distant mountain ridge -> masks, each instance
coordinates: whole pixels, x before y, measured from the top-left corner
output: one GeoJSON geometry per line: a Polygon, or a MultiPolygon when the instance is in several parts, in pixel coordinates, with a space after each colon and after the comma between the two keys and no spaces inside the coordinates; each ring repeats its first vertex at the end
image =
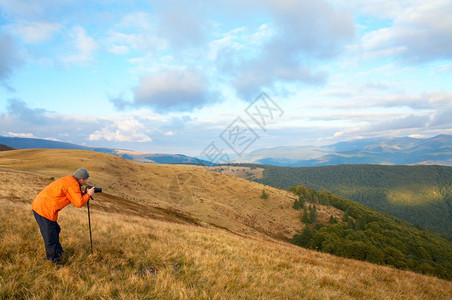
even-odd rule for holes
{"type": "Polygon", "coordinates": [[[311,146],[287,147],[278,147],[266,149],[258,149],[237,159],[237,162],[244,163],[253,163],[269,165],[296,167],[354,164],[410,165],[441,165],[452,166],[452,135],[439,135],[434,137],[425,139],[406,137],[359,139],[350,141],[342,142],[330,145],[317,147],[311,146]]]}
{"type": "MultiPolygon", "coordinates": [[[[356,139],[325,146],[282,146],[259,149],[235,158],[237,163],[248,163],[279,166],[300,167],[352,164],[408,165],[439,165],[452,166],[452,135],[443,135],[445,134],[426,139],[407,137],[356,139]]],[[[19,149],[30,149],[34,148],[49,149],[73,149],[88,150],[116,155],[128,159],[141,162],[169,164],[167,163],[178,163],[214,165],[209,161],[180,154],[146,153],[142,153],[126,150],[84,146],[63,142],[32,138],[6,137],[0,136],[0,144],[19,149]]]]}
{"type": "Polygon", "coordinates": [[[172,164],[200,164],[211,165],[210,161],[201,160],[197,158],[191,157],[181,154],[144,153],[126,150],[97,147],[90,147],[69,143],[42,139],[32,138],[8,137],[0,136],[0,144],[13,148],[20,149],[62,149],[85,150],[111,154],[135,161],[149,163],[172,164]]]}

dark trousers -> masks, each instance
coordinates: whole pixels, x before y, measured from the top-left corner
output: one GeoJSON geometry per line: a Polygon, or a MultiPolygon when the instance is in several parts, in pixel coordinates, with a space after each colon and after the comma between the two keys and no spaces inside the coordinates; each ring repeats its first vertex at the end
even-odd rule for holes
{"type": "Polygon", "coordinates": [[[51,261],[58,262],[61,260],[61,256],[63,252],[63,250],[59,241],[59,234],[61,229],[57,222],[49,220],[41,216],[34,211],[33,210],[34,215],[39,227],[44,241],[47,259],[51,261]]]}

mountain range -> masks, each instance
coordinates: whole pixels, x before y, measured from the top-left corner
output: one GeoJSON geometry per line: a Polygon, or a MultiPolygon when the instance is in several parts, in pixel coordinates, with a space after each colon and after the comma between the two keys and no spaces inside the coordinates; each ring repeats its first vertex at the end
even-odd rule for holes
{"type": "MultiPolygon", "coordinates": [[[[352,164],[410,165],[441,165],[452,166],[452,135],[443,135],[430,138],[396,137],[357,139],[324,146],[282,146],[258,149],[235,158],[233,162],[294,167],[352,164]]],[[[74,149],[87,150],[111,154],[139,162],[156,163],[179,163],[192,164],[215,165],[207,160],[180,154],[146,153],[127,150],[98,147],[90,147],[50,140],[32,138],[6,137],[0,136],[0,144],[19,149],[74,149]]]]}
{"type": "Polygon", "coordinates": [[[240,163],[250,163],[270,165],[295,167],[352,164],[371,164],[394,165],[434,165],[432,164],[452,166],[452,136],[443,134],[430,138],[394,137],[362,139],[357,139],[319,147],[309,146],[299,146],[289,147],[283,146],[256,150],[237,158],[236,161],[240,163]]]}

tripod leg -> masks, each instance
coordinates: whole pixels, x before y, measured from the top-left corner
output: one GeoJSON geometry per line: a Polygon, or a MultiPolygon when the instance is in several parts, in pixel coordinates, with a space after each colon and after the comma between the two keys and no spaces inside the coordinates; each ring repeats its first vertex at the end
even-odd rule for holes
{"type": "Polygon", "coordinates": [[[87,203],[88,213],[89,229],[90,237],[91,253],[93,253],[92,235],[91,226],[90,216],[90,212],[89,199],[87,203]]]}

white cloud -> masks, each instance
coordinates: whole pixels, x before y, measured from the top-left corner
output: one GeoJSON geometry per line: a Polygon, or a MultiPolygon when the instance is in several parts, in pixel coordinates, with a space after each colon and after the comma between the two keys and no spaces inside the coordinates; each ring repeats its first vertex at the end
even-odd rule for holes
{"type": "Polygon", "coordinates": [[[435,0],[421,3],[414,3],[404,6],[394,20],[392,26],[383,28],[367,33],[363,38],[363,46],[367,57],[384,56],[388,55],[395,56],[406,62],[412,63],[440,59],[450,59],[452,55],[452,18],[449,17],[452,13],[452,6],[449,0],[435,0]]]}
{"type": "Polygon", "coordinates": [[[121,20],[118,24],[118,27],[127,29],[128,28],[138,29],[142,31],[150,31],[155,25],[154,19],[152,15],[150,13],[142,11],[137,11],[135,12],[127,13],[121,20]]]}
{"type": "Polygon", "coordinates": [[[8,136],[12,137],[29,138],[37,138],[31,133],[20,133],[8,132],[8,136]]]}
{"type": "Polygon", "coordinates": [[[28,137],[31,133],[32,137],[51,139],[55,139],[78,144],[82,141],[86,139],[86,132],[91,132],[100,125],[103,121],[89,119],[85,116],[81,116],[76,114],[72,115],[64,115],[56,113],[50,113],[46,110],[41,108],[30,108],[26,102],[18,99],[8,99],[7,113],[0,114],[0,134],[15,133],[25,133],[28,137]]]}
{"type": "Polygon", "coordinates": [[[47,115],[47,110],[36,108],[33,109],[28,107],[28,106],[23,100],[17,99],[7,99],[7,110],[10,116],[18,119],[30,124],[40,123],[45,124],[47,120],[46,113],[47,115]]]}
{"type": "Polygon", "coordinates": [[[98,46],[95,40],[91,37],[87,35],[85,29],[79,26],[77,26],[73,28],[72,36],[74,37],[74,44],[80,52],[85,54],[89,54],[98,49],[98,46]]]}
{"type": "MultiPolygon", "coordinates": [[[[101,42],[109,52],[120,55],[128,54],[135,55],[145,55],[145,57],[151,57],[150,65],[155,65],[157,59],[155,54],[159,51],[165,50],[169,43],[164,39],[157,36],[151,32],[139,30],[134,30],[133,32],[129,33],[118,31],[114,31],[110,30],[105,38],[101,42]]],[[[128,61],[133,64],[137,61],[143,60],[140,58],[132,58],[128,61]]]]}
{"type": "Polygon", "coordinates": [[[394,92],[395,88],[392,86],[387,86],[383,83],[377,84],[375,86],[359,85],[352,83],[352,86],[338,89],[325,90],[321,95],[327,97],[322,97],[303,105],[307,107],[318,108],[327,107],[333,109],[349,109],[360,110],[364,108],[409,108],[413,110],[437,110],[452,107],[452,92],[438,91],[404,93],[399,91],[394,92]]]}
{"type": "Polygon", "coordinates": [[[257,7],[270,16],[269,22],[259,28],[254,38],[258,43],[263,43],[257,47],[252,43],[247,44],[254,55],[250,57],[249,52],[244,54],[232,48],[218,61],[222,70],[231,76],[232,84],[243,99],[250,99],[264,88],[274,88],[279,83],[314,84],[323,84],[326,80],[328,74],[322,70],[318,70],[316,62],[335,57],[341,52],[344,45],[355,37],[355,29],[351,14],[324,1],[304,1],[287,0],[278,2],[272,1],[252,2],[257,7]]]}
{"type": "Polygon", "coordinates": [[[333,136],[334,138],[339,137],[340,137],[345,133],[342,131],[338,131],[340,132],[335,132],[333,136]]]}
{"type": "Polygon", "coordinates": [[[417,115],[412,114],[398,118],[387,120],[389,119],[382,120],[382,122],[376,123],[369,126],[368,130],[372,132],[383,132],[389,130],[393,130],[408,129],[412,130],[414,129],[425,128],[430,120],[430,117],[427,115],[417,115]]]}
{"type": "Polygon", "coordinates": [[[10,14],[17,15],[22,16],[20,17],[28,18],[42,15],[45,9],[42,4],[42,1],[38,1],[16,0],[4,0],[0,2],[0,7],[2,11],[10,14]]]}
{"type": "Polygon", "coordinates": [[[30,44],[41,43],[49,40],[56,34],[60,31],[61,25],[57,23],[35,22],[29,22],[26,21],[6,26],[12,33],[18,36],[26,43],[30,44]]]}
{"type": "Polygon", "coordinates": [[[88,35],[83,27],[79,26],[75,26],[70,33],[70,37],[72,40],[72,44],[76,51],[76,52],[63,57],[62,60],[66,63],[81,65],[86,65],[90,63],[94,60],[93,56],[95,51],[99,48],[98,44],[93,38],[88,35]]]}
{"type": "Polygon", "coordinates": [[[425,136],[421,134],[410,134],[409,137],[414,138],[424,138],[425,136]]]}
{"type": "Polygon", "coordinates": [[[124,45],[111,45],[108,51],[114,54],[121,55],[129,53],[129,47],[124,45]]]}
{"type": "Polygon", "coordinates": [[[245,48],[243,44],[240,40],[241,35],[243,35],[245,31],[245,27],[239,27],[241,28],[236,28],[232,30],[221,35],[221,37],[209,43],[209,49],[207,57],[211,60],[217,59],[220,52],[224,49],[228,49],[232,48],[235,52],[241,50],[245,48]]]}
{"type": "Polygon", "coordinates": [[[145,126],[137,120],[133,118],[122,118],[124,119],[115,120],[112,124],[105,126],[101,129],[96,131],[89,135],[88,140],[93,141],[102,140],[118,142],[137,142],[141,143],[146,142],[152,142],[152,140],[145,132],[145,126]]]}
{"type": "Polygon", "coordinates": [[[15,42],[11,35],[0,32],[0,54],[1,52],[0,59],[0,83],[6,84],[5,82],[12,74],[15,68],[21,65],[22,61],[20,55],[17,53],[20,51],[18,46],[15,42]]]}
{"type": "Polygon", "coordinates": [[[133,104],[136,106],[146,106],[151,107],[159,111],[190,111],[197,107],[217,101],[214,94],[208,91],[208,82],[197,68],[183,68],[181,69],[173,69],[159,72],[141,77],[139,85],[133,89],[134,95],[133,104]]]}
{"type": "Polygon", "coordinates": [[[160,37],[166,39],[173,52],[177,54],[183,52],[190,51],[194,49],[202,49],[206,47],[214,25],[211,19],[211,13],[218,9],[215,5],[205,1],[192,1],[188,2],[180,1],[170,1],[170,0],[154,4],[159,13],[155,15],[157,22],[157,29],[156,34],[160,37]]]}
{"type": "Polygon", "coordinates": [[[445,64],[438,67],[436,71],[440,73],[451,72],[452,70],[452,61],[451,63],[445,64]]]}

